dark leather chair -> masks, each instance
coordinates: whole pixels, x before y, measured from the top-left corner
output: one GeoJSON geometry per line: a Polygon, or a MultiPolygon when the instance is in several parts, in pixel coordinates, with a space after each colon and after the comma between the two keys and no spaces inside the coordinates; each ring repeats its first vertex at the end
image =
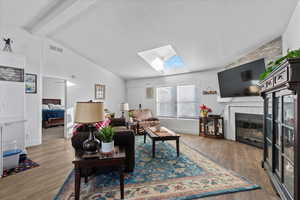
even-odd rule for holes
{"type": "MultiPolygon", "coordinates": [[[[121,130],[115,131],[114,140],[114,144],[125,148],[126,157],[125,172],[131,172],[134,170],[135,164],[135,137],[133,131],[125,128],[121,130]]],[[[88,138],[89,134],[88,128],[83,126],[83,127],[79,128],[78,133],[73,136],[71,140],[72,142],[72,146],[74,147],[76,155],[82,155],[83,153],[82,143],[88,138]]],[[[111,125],[114,126],[113,122],[111,125]]]]}

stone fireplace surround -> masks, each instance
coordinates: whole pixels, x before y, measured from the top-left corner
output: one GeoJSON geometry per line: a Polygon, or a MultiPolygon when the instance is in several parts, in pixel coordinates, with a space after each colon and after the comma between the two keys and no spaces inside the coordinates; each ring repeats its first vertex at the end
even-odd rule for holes
{"type": "Polygon", "coordinates": [[[259,114],[263,115],[263,99],[260,97],[242,97],[240,98],[230,98],[222,99],[222,102],[225,103],[224,115],[225,139],[237,141],[236,140],[236,134],[235,115],[236,113],[255,114],[259,114]]]}

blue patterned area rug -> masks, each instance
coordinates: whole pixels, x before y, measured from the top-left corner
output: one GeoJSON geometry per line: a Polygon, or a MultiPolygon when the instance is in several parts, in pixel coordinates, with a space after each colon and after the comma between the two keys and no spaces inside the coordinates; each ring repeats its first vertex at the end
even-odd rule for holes
{"type": "MultiPolygon", "coordinates": [[[[252,184],[244,178],[238,175],[233,172],[222,167],[206,157],[182,143],[180,145],[181,152],[180,157],[176,157],[175,143],[171,142],[157,142],[156,149],[156,158],[152,158],[152,143],[148,140],[146,144],[143,143],[142,137],[136,137],[136,167],[133,173],[126,174],[125,179],[125,199],[136,200],[155,200],[160,199],[185,200],[224,194],[251,190],[260,188],[259,186],[252,184]]],[[[120,198],[119,183],[119,175],[113,172],[108,174],[95,176],[86,184],[82,180],[81,189],[81,199],[88,200],[111,200],[120,198]]],[[[71,172],[59,192],[54,199],[57,200],[70,200],[74,199],[74,172],[71,172]]]]}

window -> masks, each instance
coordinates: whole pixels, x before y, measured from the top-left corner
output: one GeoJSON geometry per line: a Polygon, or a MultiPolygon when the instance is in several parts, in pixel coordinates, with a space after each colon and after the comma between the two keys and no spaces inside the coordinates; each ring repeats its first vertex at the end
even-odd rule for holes
{"type": "Polygon", "coordinates": [[[157,112],[158,116],[171,117],[177,116],[176,115],[176,88],[172,87],[160,87],[162,88],[157,88],[157,112]]]}
{"type": "Polygon", "coordinates": [[[196,87],[193,85],[188,85],[184,86],[177,86],[177,117],[197,117],[198,112],[197,111],[198,103],[196,100],[196,87]]]}
{"type": "Polygon", "coordinates": [[[170,87],[163,87],[157,88],[157,112],[158,116],[167,117],[175,117],[190,118],[197,117],[197,111],[198,103],[196,95],[196,89],[195,85],[182,85],[184,86],[170,87]]]}

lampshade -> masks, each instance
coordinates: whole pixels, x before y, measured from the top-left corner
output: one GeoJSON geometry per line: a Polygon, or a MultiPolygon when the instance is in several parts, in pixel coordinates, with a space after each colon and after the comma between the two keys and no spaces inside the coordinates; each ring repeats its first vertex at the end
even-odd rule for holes
{"type": "Polygon", "coordinates": [[[76,106],[75,117],[75,123],[86,124],[90,124],[98,122],[105,120],[104,111],[104,106],[103,102],[77,102],[76,106]]]}
{"type": "Polygon", "coordinates": [[[123,111],[129,111],[129,104],[127,103],[122,103],[120,107],[120,110],[123,111]]]}

